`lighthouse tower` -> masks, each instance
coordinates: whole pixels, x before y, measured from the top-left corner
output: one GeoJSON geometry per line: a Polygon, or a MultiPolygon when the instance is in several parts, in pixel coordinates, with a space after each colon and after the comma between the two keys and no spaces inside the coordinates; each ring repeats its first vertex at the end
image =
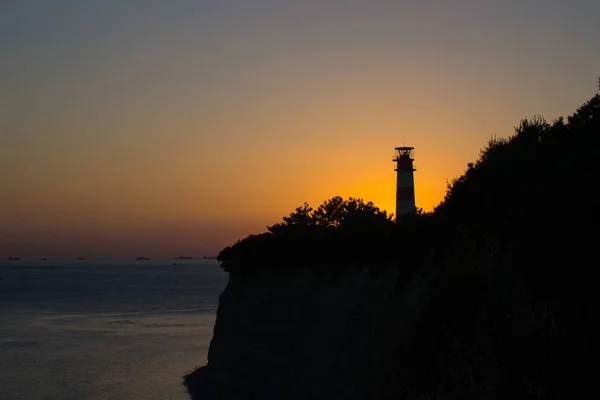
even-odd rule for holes
{"type": "Polygon", "coordinates": [[[416,170],[413,165],[414,157],[414,147],[396,147],[393,161],[397,163],[395,171],[397,171],[396,205],[396,218],[412,213],[416,212],[414,185],[414,177],[413,172],[416,170]]]}

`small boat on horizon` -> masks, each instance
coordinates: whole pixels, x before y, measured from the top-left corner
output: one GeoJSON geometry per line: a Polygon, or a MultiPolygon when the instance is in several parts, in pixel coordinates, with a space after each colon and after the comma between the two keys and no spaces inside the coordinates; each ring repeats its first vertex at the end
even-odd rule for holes
{"type": "Polygon", "coordinates": [[[8,259],[10,261],[17,261],[21,259],[19,257],[15,257],[9,256],[8,259]]]}
{"type": "Polygon", "coordinates": [[[192,257],[188,256],[179,256],[178,259],[183,260],[192,259],[192,257]]]}
{"type": "Polygon", "coordinates": [[[83,257],[76,257],[78,258],[76,259],[82,261],[86,259],[83,257]]]}
{"type": "Polygon", "coordinates": [[[203,259],[216,259],[219,257],[215,256],[203,256],[203,259]]]}
{"type": "Polygon", "coordinates": [[[140,256],[135,259],[137,260],[150,260],[150,258],[147,258],[145,257],[140,256]]]}

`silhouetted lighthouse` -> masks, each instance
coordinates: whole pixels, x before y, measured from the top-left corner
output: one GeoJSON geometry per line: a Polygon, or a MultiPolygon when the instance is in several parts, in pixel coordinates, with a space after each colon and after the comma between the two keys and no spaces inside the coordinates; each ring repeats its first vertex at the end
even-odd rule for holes
{"type": "Polygon", "coordinates": [[[397,217],[416,212],[414,186],[414,177],[413,172],[416,170],[413,165],[414,157],[414,147],[396,147],[393,161],[397,163],[395,171],[397,171],[396,211],[396,219],[397,217]]]}

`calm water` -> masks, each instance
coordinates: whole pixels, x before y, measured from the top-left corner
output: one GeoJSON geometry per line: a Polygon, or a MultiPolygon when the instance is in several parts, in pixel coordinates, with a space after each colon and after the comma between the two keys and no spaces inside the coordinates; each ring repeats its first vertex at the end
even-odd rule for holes
{"type": "Polygon", "coordinates": [[[181,382],[183,374],[206,363],[206,355],[211,338],[219,296],[227,283],[227,274],[220,269],[217,262],[209,260],[163,260],[133,261],[0,261],[0,400],[53,399],[119,400],[166,399],[190,400],[181,382]]]}

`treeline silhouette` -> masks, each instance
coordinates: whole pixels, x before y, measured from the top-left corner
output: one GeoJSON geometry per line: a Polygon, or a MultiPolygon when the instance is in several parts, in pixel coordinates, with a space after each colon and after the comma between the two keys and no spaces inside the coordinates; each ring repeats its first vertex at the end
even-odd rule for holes
{"type": "Polygon", "coordinates": [[[337,196],[327,200],[314,209],[307,203],[297,208],[280,222],[268,227],[266,233],[251,235],[224,249],[218,254],[218,259],[226,270],[237,267],[242,268],[247,271],[259,268],[272,268],[287,269],[309,264],[328,266],[369,263],[376,265],[402,258],[403,263],[414,264],[417,244],[423,243],[425,222],[428,215],[419,209],[414,215],[405,216],[400,224],[395,223],[393,216],[375,206],[372,202],[367,202],[359,198],[344,198],[337,196]],[[398,254],[398,242],[409,246],[410,254],[398,254]]]}
{"type": "Polygon", "coordinates": [[[434,211],[432,262],[421,267],[440,271],[433,303],[409,346],[400,346],[396,349],[395,366],[388,377],[387,398],[416,398],[566,399],[584,397],[588,391],[595,391],[593,373],[599,354],[600,321],[597,306],[600,302],[595,277],[598,210],[598,199],[595,188],[600,170],[597,156],[600,149],[600,97],[596,96],[582,106],[565,121],[562,117],[550,124],[541,117],[522,120],[513,137],[491,139],[476,162],[468,164],[464,174],[450,182],[445,198],[434,211]]]}
{"type": "MultiPolygon", "coordinates": [[[[246,269],[275,267],[284,269],[315,262],[326,265],[367,262],[377,264],[397,262],[400,268],[411,268],[434,250],[451,242],[457,232],[470,232],[470,240],[490,238],[514,245],[511,250],[541,256],[560,251],[570,243],[587,243],[591,237],[581,229],[586,223],[591,230],[591,220],[574,218],[571,213],[576,210],[586,213],[595,211],[596,197],[593,187],[597,179],[598,109],[599,97],[595,96],[565,121],[562,117],[550,124],[539,116],[523,120],[510,138],[492,138],[482,150],[478,161],[468,164],[463,175],[449,182],[445,197],[432,213],[425,213],[420,209],[413,215],[403,216],[396,224],[393,217],[370,202],[355,198],[333,197],[314,209],[306,202],[280,222],[268,227],[267,232],[249,236],[222,250],[217,258],[225,269],[237,266],[246,269]]],[[[578,255],[569,253],[569,259],[578,255]]]]}
{"type": "Polygon", "coordinates": [[[416,212],[397,221],[371,203],[360,199],[333,197],[314,210],[306,203],[261,235],[252,235],[221,251],[218,257],[225,269],[292,268],[307,264],[337,265],[341,267],[349,263],[394,264],[408,273],[403,275],[409,281],[412,272],[419,270],[436,271],[436,288],[431,305],[411,343],[398,343],[394,365],[386,379],[382,398],[457,399],[474,398],[578,398],[593,382],[593,366],[597,362],[600,331],[598,287],[595,279],[598,211],[597,181],[600,174],[600,96],[595,96],[570,116],[549,123],[542,117],[523,119],[509,138],[491,138],[476,161],[468,164],[464,173],[449,182],[444,199],[431,213],[416,212]]]}

